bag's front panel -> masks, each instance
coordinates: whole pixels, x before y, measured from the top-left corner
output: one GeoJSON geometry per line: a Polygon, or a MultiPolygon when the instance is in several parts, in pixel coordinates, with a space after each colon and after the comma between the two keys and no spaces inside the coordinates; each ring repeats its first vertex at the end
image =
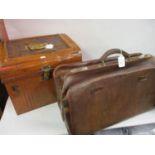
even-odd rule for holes
{"type": "Polygon", "coordinates": [[[154,107],[155,103],[155,88],[153,85],[155,78],[155,70],[153,69],[151,70],[147,70],[125,74],[104,78],[95,82],[89,83],[84,83],[77,87],[73,87],[73,88],[69,90],[69,100],[70,116],[71,132],[75,134],[82,134],[91,133],[98,130],[113,124],[130,117],[147,110],[154,107]]]}

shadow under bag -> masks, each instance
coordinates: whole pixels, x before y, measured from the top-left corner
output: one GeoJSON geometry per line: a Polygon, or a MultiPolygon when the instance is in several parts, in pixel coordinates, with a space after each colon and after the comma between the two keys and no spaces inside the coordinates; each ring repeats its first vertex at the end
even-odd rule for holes
{"type": "Polygon", "coordinates": [[[62,115],[64,121],[70,134],[90,134],[96,131],[104,128],[114,124],[130,117],[138,114],[148,110],[154,107],[155,103],[155,58],[151,55],[145,55],[138,53],[128,54],[127,52],[116,49],[111,49],[104,54],[100,59],[78,63],[62,65],[57,67],[54,72],[54,76],[57,92],[57,96],[59,105],[62,115]],[[125,67],[121,68],[118,67],[118,57],[108,57],[114,54],[121,54],[125,59],[125,67]]]}

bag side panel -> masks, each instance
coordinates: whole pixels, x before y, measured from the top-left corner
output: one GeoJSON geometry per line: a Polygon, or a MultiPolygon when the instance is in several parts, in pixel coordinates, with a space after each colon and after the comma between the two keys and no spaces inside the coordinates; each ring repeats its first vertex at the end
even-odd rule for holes
{"type": "Polygon", "coordinates": [[[122,74],[102,79],[93,83],[85,83],[77,87],[73,87],[69,89],[68,94],[69,98],[68,99],[70,114],[71,134],[87,134],[109,126],[123,120],[135,115],[141,113],[154,107],[155,103],[155,87],[153,87],[155,79],[155,69],[148,69],[134,72],[127,74],[122,74]]]}

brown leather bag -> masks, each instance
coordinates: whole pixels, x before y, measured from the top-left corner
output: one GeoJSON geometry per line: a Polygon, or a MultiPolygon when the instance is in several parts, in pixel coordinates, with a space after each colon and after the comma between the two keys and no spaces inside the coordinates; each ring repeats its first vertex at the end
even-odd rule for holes
{"type": "Polygon", "coordinates": [[[54,77],[57,91],[57,95],[60,109],[65,123],[70,134],[90,134],[96,131],[114,124],[130,117],[148,110],[154,107],[155,101],[155,89],[154,85],[155,77],[155,57],[148,55],[144,55],[140,53],[128,54],[127,52],[117,49],[113,49],[106,52],[100,59],[96,60],[79,63],[69,64],[59,66],[55,69],[54,73],[54,77]],[[126,65],[123,69],[118,67],[117,57],[108,57],[111,55],[117,53],[121,53],[125,58],[126,65]]]}

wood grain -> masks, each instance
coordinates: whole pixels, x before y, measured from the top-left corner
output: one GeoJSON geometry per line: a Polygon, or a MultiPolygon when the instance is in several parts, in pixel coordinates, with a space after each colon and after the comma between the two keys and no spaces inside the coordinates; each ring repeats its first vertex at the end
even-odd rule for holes
{"type": "Polygon", "coordinates": [[[82,58],[79,46],[66,35],[64,34],[58,34],[56,35],[40,36],[28,38],[17,39],[6,42],[0,46],[4,50],[0,52],[2,56],[1,61],[0,76],[5,84],[12,101],[17,114],[21,114],[32,110],[48,104],[53,103],[57,101],[54,83],[52,73],[55,67],[61,64],[66,64],[76,62],[80,62],[82,58]],[[20,55],[19,50],[21,53],[24,47],[28,43],[35,42],[42,43],[46,41],[49,43],[49,40],[53,40],[52,44],[56,43],[56,47],[54,51],[42,51],[42,49],[38,51],[32,51],[26,50],[20,55]],[[43,74],[42,67],[47,65],[52,67],[51,73],[50,80],[43,80],[42,76],[43,74]],[[46,57],[44,59],[40,59],[41,55],[46,57]],[[11,44],[11,46],[7,47],[11,44]]]}

